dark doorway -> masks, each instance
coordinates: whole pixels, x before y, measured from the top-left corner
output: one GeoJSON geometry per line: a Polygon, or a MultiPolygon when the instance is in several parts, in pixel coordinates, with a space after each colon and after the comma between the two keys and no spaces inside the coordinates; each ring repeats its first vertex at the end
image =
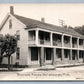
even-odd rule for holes
{"type": "Polygon", "coordinates": [[[31,50],[31,61],[38,61],[38,48],[36,47],[32,47],[31,50]]]}
{"type": "Polygon", "coordinates": [[[46,60],[51,60],[51,49],[50,48],[46,48],[46,60]]]}
{"type": "Polygon", "coordinates": [[[77,51],[76,50],[72,50],[72,60],[76,60],[77,58],[77,51]]]}

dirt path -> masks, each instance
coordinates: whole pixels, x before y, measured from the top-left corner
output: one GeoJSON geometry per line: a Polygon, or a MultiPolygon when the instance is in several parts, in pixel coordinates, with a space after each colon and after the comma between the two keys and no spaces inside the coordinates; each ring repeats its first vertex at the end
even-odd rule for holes
{"type": "Polygon", "coordinates": [[[0,80],[84,80],[84,66],[80,66],[78,67],[61,68],[56,68],[56,70],[46,70],[48,71],[44,70],[34,70],[26,69],[22,71],[18,72],[0,72],[0,80]]]}

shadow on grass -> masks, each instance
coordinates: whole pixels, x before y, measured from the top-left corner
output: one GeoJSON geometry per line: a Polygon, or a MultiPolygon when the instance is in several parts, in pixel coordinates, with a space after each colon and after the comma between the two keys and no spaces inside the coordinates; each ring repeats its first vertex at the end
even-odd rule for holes
{"type": "Polygon", "coordinates": [[[50,68],[52,69],[46,68],[42,68],[40,69],[35,70],[38,71],[47,71],[56,70],[56,68],[50,68]]]}
{"type": "Polygon", "coordinates": [[[13,72],[16,71],[14,72],[21,71],[23,70],[18,70],[17,69],[13,70],[0,70],[0,72],[13,72]]]}

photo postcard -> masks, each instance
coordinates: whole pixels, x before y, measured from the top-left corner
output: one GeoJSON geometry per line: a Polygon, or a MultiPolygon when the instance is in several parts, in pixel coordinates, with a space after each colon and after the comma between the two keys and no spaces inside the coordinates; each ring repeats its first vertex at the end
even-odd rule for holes
{"type": "Polygon", "coordinates": [[[84,4],[59,4],[49,4],[26,4],[21,3],[23,4],[18,3],[20,4],[0,4],[0,81],[34,81],[80,81],[84,81],[84,10],[84,4]]]}

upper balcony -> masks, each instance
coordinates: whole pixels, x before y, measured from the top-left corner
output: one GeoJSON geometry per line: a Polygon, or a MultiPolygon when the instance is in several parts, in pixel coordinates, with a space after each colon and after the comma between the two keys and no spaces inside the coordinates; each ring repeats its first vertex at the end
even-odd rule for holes
{"type": "Polygon", "coordinates": [[[62,40],[62,35],[58,34],[53,34],[52,37],[53,41],[51,42],[53,42],[53,46],[57,46],[62,47],[62,42],[61,38],[62,40]]]}
{"type": "Polygon", "coordinates": [[[36,35],[35,30],[31,30],[33,31],[29,31],[28,34],[28,44],[34,44],[32,45],[36,44],[36,35]]]}
{"type": "Polygon", "coordinates": [[[41,30],[29,30],[28,33],[28,44],[31,45],[43,45],[47,46],[45,45],[52,46],[62,47],[71,48],[77,48],[84,49],[84,45],[83,47],[84,43],[84,40],[76,37],[72,37],[68,35],[64,35],[56,33],[49,32],[41,30]]]}
{"type": "Polygon", "coordinates": [[[64,47],[71,47],[70,41],[70,37],[68,36],[64,36],[63,40],[64,38],[64,47]]]}
{"type": "Polygon", "coordinates": [[[83,49],[84,48],[83,43],[83,39],[79,39],[79,48],[83,49]]]}
{"type": "Polygon", "coordinates": [[[50,38],[50,33],[49,32],[39,31],[39,32],[38,36],[39,34],[38,39],[38,44],[43,45],[51,45],[50,38]]]}
{"type": "Polygon", "coordinates": [[[77,39],[78,38],[73,37],[72,40],[72,48],[78,48],[77,39]]]}

